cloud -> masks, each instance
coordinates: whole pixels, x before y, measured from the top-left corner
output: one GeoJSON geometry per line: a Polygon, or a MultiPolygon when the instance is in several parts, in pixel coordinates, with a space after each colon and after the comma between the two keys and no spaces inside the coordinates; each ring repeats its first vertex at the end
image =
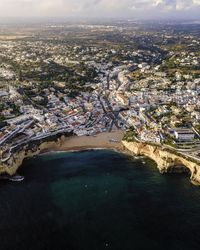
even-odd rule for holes
{"type": "Polygon", "coordinates": [[[142,18],[155,17],[162,17],[164,12],[166,16],[175,16],[177,13],[184,18],[187,11],[187,17],[198,17],[198,13],[200,10],[200,0],[72,0],[5,0],[0,0],[0,16],[10,16],[41,17],[61,17],[74,16],[99,17],[103,16],[120,17],[138,17],[142,18]]]}

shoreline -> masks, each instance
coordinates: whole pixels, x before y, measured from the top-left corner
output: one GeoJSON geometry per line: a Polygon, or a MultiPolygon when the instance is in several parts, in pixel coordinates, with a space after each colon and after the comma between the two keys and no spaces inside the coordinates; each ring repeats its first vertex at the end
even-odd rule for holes
{"type": "MultiPolygon", "coordinates": [[[[73,136],[61,138],[59,139],[59,143],[56,143],[40,151],[39,155],[51,154],[56,153],[79,152],[97,150],[109,150],[120,153],[130,156],[134,157],[138,157],[139,156],[132,151],[131,151],[126,147],[125,147],[123,143],[124,131],[120,130],[114,130],[116,131],[108,132],[103,132],[98,134],[94,136],[73,136]],[[109,141],[113,139],[116,140],[115,142],[111,141],[109,141]]],[[[144,155],[140,155],[141,158],[146,157],[148,157],[144,155]]]]}
{"type": "Polygon", "coordinates": [[[92,148],[85,147],[83,148],[78,148],[66,150],[50,150],[52,151],[47,150],[43,152],[42,151],[39,155],[41,156],[44,155],[56,154],[57,152],[57,154],[68,153],[79,152],[92,151],[96,151],[107,150],[116,151],[120,152],[119,151],[113,148],[114,149],[108,148],[96,148],[92,147],[92,148]]]}
{"type": "Polygon", "coordinates": [[[15,153],[9,160],[6,165],[1,163],[0,174],[7,174],[11,176],[15,175],[25,160],[42,155],[49,154],[59,153],[76,152],[86,151],[103,150],[110,150],[127,155],[133,157],[147,157],[153,160],[157,165],[158,170],[162,173],[167,173],[171,169],[176,170],[176,166],[181,164],[189,169],[191,173],[191,180],[193,184],[200,185],[200,166],[188,159],[185,159],[184,157],[173,152],[169,152],[161,147],[149,144],[138,142],[129,142],[123,141],[124,132],[121,130],[114,130],[116,131],[100,133],[94,136],[74,136],[76,135],[68,136],[62,135],[54,140],[44,141],[37,145],[27,145],[20,151],[15,153]]]}
{"type": "MultiPolygon", "coordinates": [[[[147,156],[138,156],[131,152],[121,145],[121,148],[110,148],[100,147],[102,148],[94,147],[87,147],[77,148],[62,150],[45,150],[34,157],[41,156],[42,156],[54,154],[71,153],[93,151],[97,151],[106,150],[115,152],[123,154],[134,157],[139,158],[137,157],[144,158],[147,156]]],[[[27,158],[27,160],[33,158],[31,157],[29,158],[27,158]]]]}
{"type": "Polygon", "coordinates": [[[157,167],[161,174],[169,173],[172,172],[176,173],[182,171],[189,170],[191,183],[195,185],[200,186],[200,164],[191,160],[190,158],[183,155],[182,154],[165,149],[158,145],[148,144],[148,143],[132,141],[133,142],[122,141],[122,144],[130,151],[135,155],[142,155],[147,157],[153,160],[157,165],[157,167]]]}
{"type": "Polygon", "coordinates": [[[64,137],[66,138],[61,137],[58,144],[55,144],[46,148],[41,150],[40,155],[42,154],[54,152],[65,152],[93,150],[98,150],[108,149],[112,150],[121,151],[123,147],[124,148],[122,143],[123,135],[123,131],[119,130],[115,130],[117,131],[110,132],[106,132],[100,133],[95,136],[79,136],[81,137],[76,136],[64,137]],[[114,140],[116,141],[111,141],[114,140]]]}
{"type": "Polygon", "coordinates": [[[8,174],[10,177],[16,174],[18,170],[26,159],[30,159],[44,153],[58,152],[81,151],[91,149],[107,149],[114,150],[120,152],[124,149],[122,144],[122,140],[125,133],[121,130],[116,130],[111,132],[106,132],[100,133],[94,136],[77,136],[73,135],[69,136],[61,135],[54,139],[50,140],[46,140],[39,142],[24,145],[20,150],[15,152],[5,163],[1,161],[0,168],[0,175],[8,174]]]}

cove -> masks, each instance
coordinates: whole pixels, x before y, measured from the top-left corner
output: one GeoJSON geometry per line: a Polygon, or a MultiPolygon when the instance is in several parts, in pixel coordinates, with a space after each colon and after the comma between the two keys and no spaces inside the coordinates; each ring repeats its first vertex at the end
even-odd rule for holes
{"type": "Polygon", "coordinates": [[[19,249],[23,250],[32,249],[41,250],[45,249],[94,250],[110,249],[115,250],[139,250],[148,249],[161,250],[165,249],[176,250],[199,249],[200,239],[199,227],[200,223],[200,189],[190,183],[188,176],[184,174],[170,175],[161,175],[157,170],[156,165],[148,159],[144,161],[122,154],[106,150],[60,153],[42,155],[30,160],[26,160],[20,170],[20,174],[25,175],[25,181],[21,183],[0,182],[0,201],[0,231],[1,249],[19,249]]]}

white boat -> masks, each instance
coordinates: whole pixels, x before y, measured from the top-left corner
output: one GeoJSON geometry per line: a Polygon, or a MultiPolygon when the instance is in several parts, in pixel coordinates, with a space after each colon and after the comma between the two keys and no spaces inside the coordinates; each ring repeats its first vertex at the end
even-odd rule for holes
{"type": "Polygon", "coordinates": [[[115,139],[110,139],[109,141],[111,142],[118,143],[120,141],[115,139]]]}
{"type": "Polygon", "coordinates": [[[20,182],[24,180],[24,176],[16,175],[13,176],[8,178],[10,181],[16,182],[20,182]]]}

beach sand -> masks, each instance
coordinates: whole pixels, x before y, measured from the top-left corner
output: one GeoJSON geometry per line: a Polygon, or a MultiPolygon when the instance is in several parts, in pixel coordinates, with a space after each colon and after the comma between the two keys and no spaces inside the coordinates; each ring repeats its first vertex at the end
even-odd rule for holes
{"type": "MultiPolygon", "coordinates": [[[[106,132],[100,133],[94,136],[74,136],[61,138],[60,141],[59,145],[54,146],[45,151],[74,151],[92,149],[110,149],[121,150],[122,146],[121,142],[123,137],[123,131],[119,130],[115,130],[117,131],[110,132],[106,132]]],[[[42,153],[45,153],[44,150],[42,153]]]]}

